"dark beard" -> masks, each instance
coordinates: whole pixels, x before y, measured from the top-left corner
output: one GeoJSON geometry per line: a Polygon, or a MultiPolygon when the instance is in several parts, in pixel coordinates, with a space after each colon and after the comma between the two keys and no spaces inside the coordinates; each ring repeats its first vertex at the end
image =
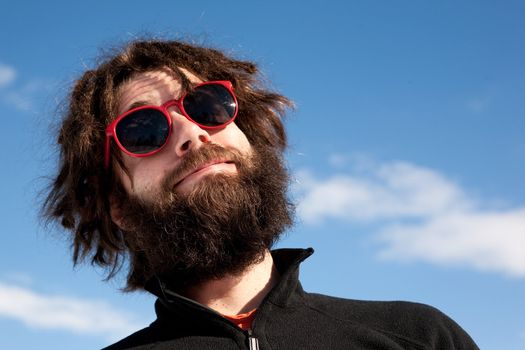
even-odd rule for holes
{"type": "Polygon", "coordinates": [[[244,157],[237,153],[212,144],[208,144],[187,155],[175,172],[167,177],[154,203],[143,201],[134,196],[120,195],[121,212],[126,221],[123,233],[130,254],[130,267],[126,290],[143,289],[148,280],[157,276],[173,288],[180,290],[200,282],[237,274],[262,259],[267,249],[271,248],[283,232],[292,222],[293,205],[287,199],[288,176],[282,160],[278,153],[266,147],[255,149],[252,157],[244,157]],[[225,157],[233,160],[238,170],[237,175],[213,174],[204,178],[186,195],[180,195],[173,190],[175,179],[180,178],[180,174],[210,160],[225,157]]]}

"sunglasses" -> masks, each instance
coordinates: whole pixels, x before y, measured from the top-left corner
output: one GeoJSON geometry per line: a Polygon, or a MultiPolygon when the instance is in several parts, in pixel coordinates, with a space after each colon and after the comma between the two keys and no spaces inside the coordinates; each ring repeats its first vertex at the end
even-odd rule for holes
{"type": "Polygon", "coordinates": [[[160,106],[147,105],[134,108],[118,116],[106,129],[105,156],[105,167],[109,168],[111,141],[112,137],[121,150],[128,155],[138,157],[147,157],[160,151],[167,142],[172,132],[172,120],[169,113],[168,108],[175,106],[187,119],[203,129],[210,130],[223,128],[234,120],[238,111],[238,103],[230,81],[210,81],[195,86],[179,98],[168,101],[160,106]]]}

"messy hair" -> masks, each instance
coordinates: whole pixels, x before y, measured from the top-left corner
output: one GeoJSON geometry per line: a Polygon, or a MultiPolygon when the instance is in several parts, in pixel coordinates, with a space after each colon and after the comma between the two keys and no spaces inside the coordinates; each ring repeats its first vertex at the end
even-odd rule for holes
{"type": "MultiPolygon", "coordinates": [[[[286,148],[286,136],[282,120],[285,110],[292,104],[286,97],[265,88],[256,65],[251,62],[232,58],[218,50],[178,41],[143,40],[132,42],[112,54],[94,69],[86,71],[75,83],[67,100],[67,105],[58,135],[58,142],[60,153],[59,166],[43,206],[43,214],[46,219],[60,223],[71,235],[73,264],[88,259],[94,264],[107,269],[109,278],[113,277],[122,265],[128,251],[122,233],[110,216],[110,193],[120,186],[113,170],[104,168],[105,127],[116,117],[118,99],[117,92],[121,85],[138,74],[152,70],[169,68],[181,81],[183,89],[190,88],[190,83],[180,68],[188,70],[204,80],[227,80],[232,82],[239,105],[239,112],[235,122],[251,143],[260,147],[269,147],[280,153],[286,148]]],[[[111,161],[123,164],[118,148],[112,146],[111,161]]]]}

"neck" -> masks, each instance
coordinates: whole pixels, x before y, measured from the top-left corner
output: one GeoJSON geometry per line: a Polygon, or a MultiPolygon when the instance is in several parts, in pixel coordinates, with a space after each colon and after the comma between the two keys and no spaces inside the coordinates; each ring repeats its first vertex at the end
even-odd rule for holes
{"type": "Polygon", "coordinates": [[[244,313],[252,310],[258,307],[264,298],[278,281],[278,273],[273,263],[272,255],[266,250],[263,260],[252,265],[238,275],[228,276],[216,280],[206,281],[187,289],[184,294],[188,297],[200,303],[213,309],[219,313],[227,315],[234,315],[244,313]]]}

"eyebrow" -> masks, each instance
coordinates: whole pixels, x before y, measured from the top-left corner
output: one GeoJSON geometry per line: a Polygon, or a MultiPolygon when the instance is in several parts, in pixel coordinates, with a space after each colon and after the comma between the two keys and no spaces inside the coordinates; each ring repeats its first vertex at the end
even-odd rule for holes
{"type": "Polygon", "coordinates": [[[133,103],[126,109],[125,113],[126,112],[139,107],[153,105],[149,102],[145,101],[137,101],[133,103]]]}

